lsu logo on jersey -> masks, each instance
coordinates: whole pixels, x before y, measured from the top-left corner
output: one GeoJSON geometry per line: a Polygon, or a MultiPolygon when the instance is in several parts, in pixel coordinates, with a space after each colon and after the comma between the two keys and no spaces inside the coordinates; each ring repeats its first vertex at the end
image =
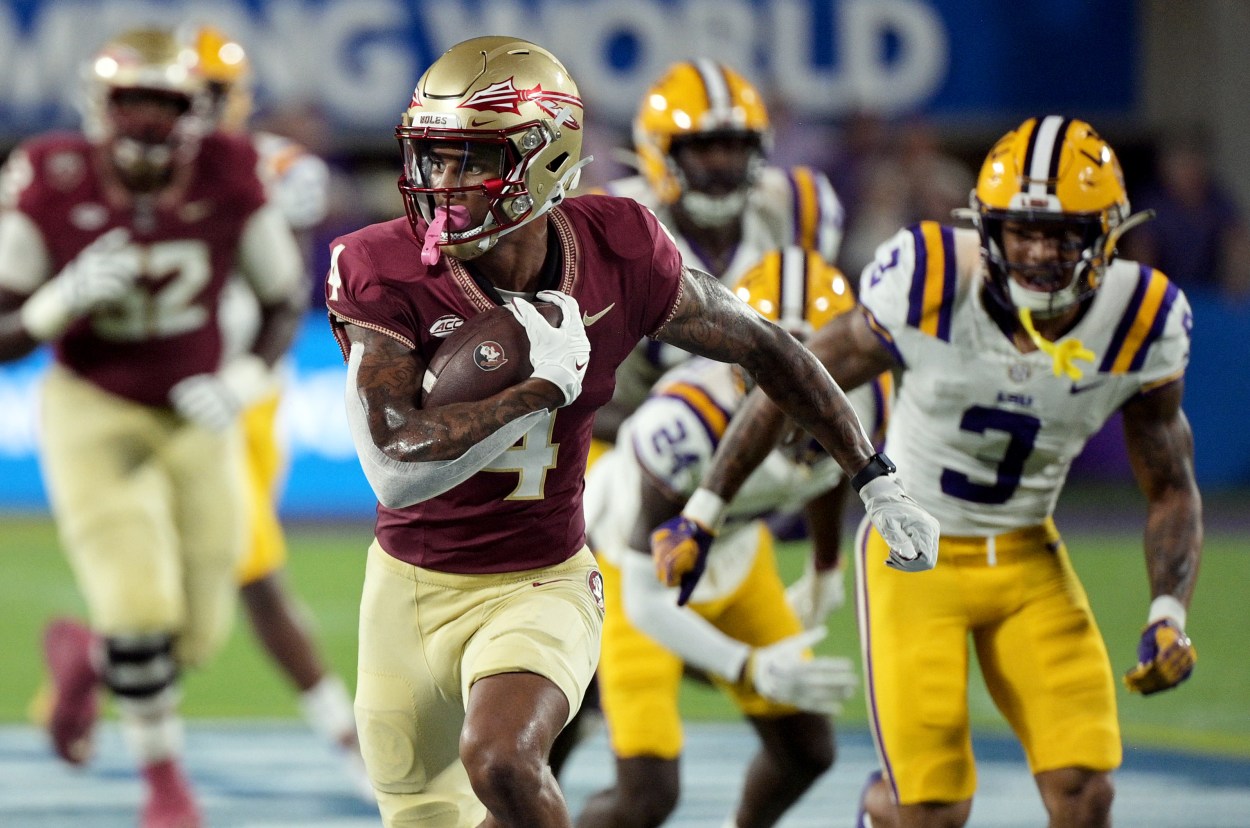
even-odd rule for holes
{"type": "Polygon", "coordinates": [[[474,352],[473,358],[476,365],[483,371],[495,371],[509,361],[502,347],[498,342],[488,340],[477,345],[474,352]]]}
{"type": "Polygon", "coordinates": [[[460,316],[454,315],[446,315],[439,318],[430,326],[429,331],[430,335],[437,338],[444,338],[448,336],[462,325],[464,321],[460,316]]]}

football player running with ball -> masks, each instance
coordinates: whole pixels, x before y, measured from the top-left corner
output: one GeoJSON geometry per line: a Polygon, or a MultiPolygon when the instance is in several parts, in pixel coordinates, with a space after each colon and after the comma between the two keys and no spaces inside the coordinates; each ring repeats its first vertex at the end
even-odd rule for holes
{"type": "MultiPolygon", "coordinates": [[[[999,140],[985,159],[967,214],[977,229],[959,229],[928,222],[903,230],[880,248],[860,284],[861,312],[838,317],[808,343],[840,382],[850,389],[890,368],[902,373],[884,444],[908,490],[941,524],[940,556],[933,571],[910,578],[880,564],[886,551],[876,527],[862,525],[857,544],[857,597],[869,712],[882,770],[865,788],[861,826],[958,826],[967,823],[977,785],[966,696],[970,638],[991,696],[1021,741],[1052,826],[1109,826],[1113,793],[1111,776],[1122,756],[1113,673],[1107,650],[1051,515],[1072,460],[1113,413],[1121,413],[1132,467],[1147,501],[1145,548],[1151,599],[1135,665],[1124,677],[1130,690],[1148,695],[1174,687],[1190,676],[1197,655],[1184,630],[1201,554],[1201,503],[1193,468],[1192,435],[1181,404],[1192,322],[1186,297],[1160,272],[1114,256],[1118,238],[1147,215],[1131,215],[1119,163],[1109,145],[1084,121],[1051,115],[1026,121],[999,140]]],[[[775,406],[757,396],[733,422],[702,485],[720,497],[729,497],[768,450],[783,421],[775,406]]]]}
{"type": "Polygon", "coordinates": [[[41,461],[59,534],[85,601],[91,627],[60,619],[46,630],[45,651],[55,694],[49,725],[57,754],[75,765],[88,760],[103,686],[112,691],[125,737],[149,788],[141,824],[147,828],[192,828],[203,821],[181,767],[180,670],[205,662],[224,642],[235,612],[235,571],[244,546],[245,508],[237,416],[247,404],[267,394],[269,370],[287,349],[302,317],[307,297],[299,247],[281,214],[268,203],[251,141],[213,132],[205,80],[171,31],[140,28],[108,42],[87,68],[89,83],[84,135],[56,134],[31,139],[9,157],[0,185],[0,357],[14,360],[49,342],[55,359],[42,384],[41,461]],[[217,314],[224,287],[235,271],[257,298],[261,325],[250,350],[225,358],[217,314]]]}
{"type": "MultiPolygon", "coordinates": [[[[546,760],[553,741],[577,709],[598,660],[603,609],[602,579],[585,541],[582,492],[594,412],[611,397],[615,369],[637,343],[649,336],[722,361],[740,363],[798,424],[816,437],[848,475],[873,464],[874,451],[847,399],[812,355],[793,338],[758,315],[712,277],[688,267],[654,215],[630,199],[600,196],[565,199],[582,166],[583,104],[576,87],[559,60],[541,47],[515,38],[491,36],[464,41],[443,54],[421,76],[397,132],[403,155],[402,192],[409,216],[365,228],[334,241],[326,294],[333,327],[348,364],[347,410],[361,464],[379,500],[376,536],[368,554],[361,611],[356,713],[362,748],[386,825],[568,826],[567,805],[546,760]],[[528,335],[532,376],[482,401],[421,408],[422,377],[443,336],[462,321],[501,304],[511,308],[528,335]],[[530,304],[535,298],[561,306],[562,322],[553,327],[530,304]]],[[[935,554],[937,523],[897,490],[866,505],[900,558],[924,566],[935,554]]],[[[672,581],[700,568],[704,557],[693,543],[671,561],[672,581]]]]}

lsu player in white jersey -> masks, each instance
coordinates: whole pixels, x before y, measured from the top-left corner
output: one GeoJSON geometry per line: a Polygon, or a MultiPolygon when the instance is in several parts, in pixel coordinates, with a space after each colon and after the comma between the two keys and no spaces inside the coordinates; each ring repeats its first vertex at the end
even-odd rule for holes
{"type": "MultiPolygon", "coordinates": [[[[970,638],[991,696],[1021,741],[1052,826],[1109,826],[1113,792],[1111,775],[1122,759],[1112,667],[1100,632],[1052,515],[1072,460],[1113,414],[1121,413],[1131,466],[1148,503],[1144,543],[1150,592],[1137,663],[1123,676],[1129,690],[1147,695],[1174,687],[1190,676],[1197,654],[1184,630],[1201,554],[1201,500],[1194,476],[1192,434],[1181,406],[1192,319],[1186,297],[1160,271],[1115,257],[1118,238],[1147,215],[1131,215],[1120,166],[1112,148],[1085,122],[1055,115],[1027,120],[996,143],[983,164],[967,215],[977,229],[959,229],[928,222],[902,231],[882,246],[860,281],[862,312],[844,315],[821,331],[809,345],[846,388],[889,368],[901,375],[885,443],[911,496],[940,521],[942,533],[936,567],[923,575],[903,575],[881,565],[885,552],[875,531],[863,526],[858,539],[857,598],[870,718],[881,764],[880,778],[870,781],[861,804],[860,825],[955,826],[966,824],[977,784],[967,709],[970,638]]],[[[779,419],[765,400],[751,400],[726,437],[703,485],[721,497],[728,497],[768,447],[747,433],[780,434],[779,419]]]]}
{"type": "MultiPolygon", "coordinates": [[[[761,94],[740,73],[721,63],[704,59],[674,63],[643,96],[633,124],[633,142],[640,174],[607,183],[603,188],[608,194],[630,197],[651,209],[674,238],[685,262],[718,277],[725,285],[733,285],[768,252],[791,245],[814,251],[829,263],[835,264],[843,236],[844,210],[825,173],[806,167],[781,168],[766,163],[771,141],[770,120],[761,94]]],[[[599,412],[596,422],[596,439],[611,443],[621,420],[636,408],[663,371],[687,357],[683,351],[657,343],[645,343],[620,367],[613,401],[599,412]]]]}
{"type": "MultiPolygon", "coordinates": [[[[652,210],[674,240],[685,262],[717,277],[723,284],[732,285],[768,253],[790,245],[813,251],[833,265],[843,238],[844,210],[826,175],[808,167],[780,168],[766,163],[772,139],[768,110],[759,91],[738,72],[722,63],[702,59],[675,63],[645,92],[633,123],[633,142],[639,174],[613,181],[591,191],[629,197],[652,210]]],[[[672,345],[650,340],[641,343],[618,369],[612,400],[597,412],[589,465],[614,443],[621,421],[637,408],[664,371],[690,356],[672,345]]],[[[558,738],[550,761],[557,775],[573,745],[593,732],[595,684],[575,721],[558,738]]]]}
{"type": "MultiPolygon", "coordinates": [[[[656,580],[646,542],[652,526],[677,513],[695,487],[731,416],[748,394],[743,373],[735,366],[696,357],[666,372],[646,401],[622,424],[619,440],[588,473],[585,503],[588,529],[603,574],[606,612],[598,676],[601,702],[616,763],[615,785],[592,796],[576,822],[580,827],[661,824],[679,800],[679,760],[683,742],[677,699],[685,665],[698,668],[727,692],[761,737],[761,749],[751,762],[738,810],[727,825],[771,826],[834,761],[832,716],[858,684],[847,658],[808,658],[810,646],[824,636],[826,616],[844,601],[840,548],[844,477],[835,461],[800,434],[768,457],[729,506],[726,523],[708,557],[706,571],[685,607],[675,604],[674,592],[656,580]],[[796,510],[805,507],[813,524],[813,556],[804,576],[787,593],[777,571],[773,538],[762,518],[777,509],[796,510]]],[[[816,253],[793,247],[770,253],[738,283],[734,291],[758,311],[802,337],[856,304],[848,280],[816,253]]],[[[887,375],[850,395],[862,422],[878,431],[889,395],[887,375]]]]}
{"type": "MultiPolygon", "coordinates": [[[[345,758],[356,793],[370,802],[374,797],[360,755],[350,694],[342,678],[330,668],[315,641],[309,617],[282,577],[288,551],[276,508],[287,461],[277,428],[283,378],[288,368],[284,361],[270,373],[268,393],[242,412],[251,526],[247,551],[239,571],[240,592],[252,626],[265,650],[298,690],[301,710],[312,728],[345,758]]],[[[247,128],[253,108],[251,64],[241,43],[211,25],[189,24],[180,32],[195,54],[214,101],[215,127],[226,132],[249,134],[259,156],[259,171],[270,197],[300,241],[307,261],[309,233],[326,217],[330,173],[326,162],[289,137],[247,128]]],[[[236,279],[226,286],[219,318],[227,350],[247,350],[258,332],[258,304],[236,279]]]]}

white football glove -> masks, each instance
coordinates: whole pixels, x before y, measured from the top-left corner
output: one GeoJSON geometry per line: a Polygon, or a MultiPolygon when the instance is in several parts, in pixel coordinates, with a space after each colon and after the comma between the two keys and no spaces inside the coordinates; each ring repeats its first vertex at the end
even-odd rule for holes
{"type": "Polygon", "coordinates": [[[131,289],[141,273],[140,249],[130,243],[129,231],[125,228],[115,228],[100,236],[84,249],[55,277],[44,284],[27,299],[20,312],[23,325],[31,336],[40,341],[48,341],[56,338],[78,319],[102,305],[118,300],[131,289]]]}
{"type": "Polygon", "coordinates": [[[760,695],[773,701],[823,715],[835,715],[841,712],[843,702],[853,694],[859,683],[850,659],[838,657],[806,656],[807,649],[824,638],[827,631],[822,627],[797,634],[768,646],[753,650],[748,658],[744,677],[760,695]]]}
{"type": "Polygon", "coordinates": [[[560,308],[562,315],[561,324],[557,327],[548,323],[530,302],[516,298],[506,305],[523,326],[529,340],[530,360],[533,370],[531,376],[548,380],[557,386],[564,395],[563,405],[569,405],[580,395],[582,383],[589,362],[590,344],[585,332],[579,305],[573,297],[557,291],[540,291],[536,298],[553,303],[560,308]]]}
{"type": "Polygon", "coordinates": [[[269,366],[257,356],[249,354],[233,360],[215,373],[206,373],[190,376],[175,384],[170,391],[170,401],[176,412],[186,419],[212,431],[224,431],[232,425],[245,408],[262,397],[272,386],[272,376],[269,366]]]}
{"type": "Polygon", "coordinates": [[[843,568],[836,567],[816,572],[813,560],[809,557],[803,573],[800,578],[787,588],[786,595],[787,602],[794,611],[805,629],[812,629],[824,626],[829,615],[844,606],[846,598],[843,568]]]}
{"type": "Polygon", "coordinates": [[[907,495],[893,475],[882,475],[868,482],[859,492],[868,516],[890,548],[886,565],[903,571],[916,572],[932,569],[936,565],[938,554],[939,524],[932,516],[907,495]]]}

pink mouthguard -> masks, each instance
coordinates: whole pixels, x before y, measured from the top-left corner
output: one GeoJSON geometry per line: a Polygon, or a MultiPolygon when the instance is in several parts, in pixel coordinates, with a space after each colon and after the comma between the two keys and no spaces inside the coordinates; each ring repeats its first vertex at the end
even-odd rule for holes
{"type": "Polygon", "coordinates": [[[440,255],[440,249],[438,245],[444,227],[450,224],[453,230],[459,230],[466,226],[470,218],[468,209],[462,205],[456,205],[437,209],[434,216],[430,222],[424,237],[421,258],[422,262],[427,265],[433,265],[438,262],[440,255]]]}

